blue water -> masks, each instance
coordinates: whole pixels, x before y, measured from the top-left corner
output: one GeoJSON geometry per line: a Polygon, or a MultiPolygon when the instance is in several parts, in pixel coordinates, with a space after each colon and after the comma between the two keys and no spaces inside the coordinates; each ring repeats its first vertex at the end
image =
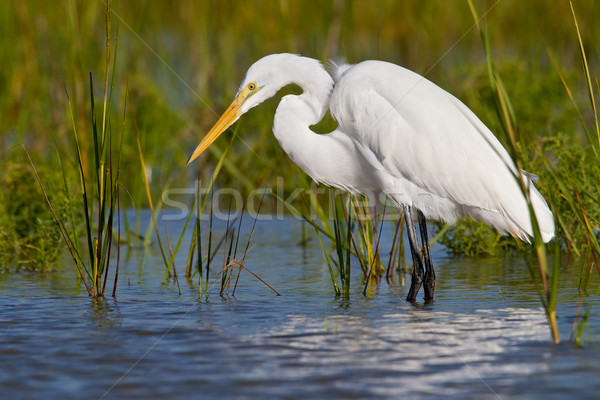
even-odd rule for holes
{"type": "MultiPolygon", "coordinates": [[[[335,299],[318,240],[311,240],[306,247],[299,245],[300,223],[292,218],[281,221],[259,221],[244,264],[282,294],[278,296],[247,272],[243,271],[234,297],[219,297],[220,277],[213,270],[208,292],[199,297],[197,281],[190,283],[181,278],[181,295],[173,281],[161,286],[164,269],[155,243],[144,258],[143,250],[122,248],[121,269],[116,298],[90,299],[76,280],[74,269],[67,261],[62,270],[40,279],[39,274],[11,274],[0,278],[0,397],[8,399],[150,399],[359,398],[422,398],[525,399],[600,398],[600,352],[597,296],[587,297],[592,323],[584,336],[589,343],[581,349],[568,342],[576,309],[576,277],[562,280],[558,319],[563,344],[552,345],[547,322],[521,256],[479,259],[449,258],[441,248],[433,247],[438,279],[435,304],[413,306],[403,301],[410,283],[397,278],[392,283],[380,282],[363,295],[360,267],[355,266],[350,301],[335,299]]],[[[187,253],[187,247],[175,264],[181,276],[187,253]]],[[[240,247],[252,228],[250,221],[244,223],[240,247]]],[[[179,222],[172,222],[171,236],[176,237],[179,222]]]]}

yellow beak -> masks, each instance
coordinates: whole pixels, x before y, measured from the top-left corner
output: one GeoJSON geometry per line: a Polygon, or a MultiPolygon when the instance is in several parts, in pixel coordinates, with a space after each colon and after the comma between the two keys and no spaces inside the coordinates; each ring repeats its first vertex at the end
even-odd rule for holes
{"type": "Polygon", "coordinates": [[[207,148],[231,125],[242,115],[240,109],[247,98],[245,91],[242,91],[206,135],[191,155],[187,163],[187,166],[196,159],[207,148]]]}

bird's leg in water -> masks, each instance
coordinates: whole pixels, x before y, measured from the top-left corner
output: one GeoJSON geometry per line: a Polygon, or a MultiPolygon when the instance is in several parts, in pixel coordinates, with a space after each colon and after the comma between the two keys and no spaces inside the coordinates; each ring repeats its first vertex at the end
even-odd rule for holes
{"type": "Polygon", "coordinates": [[[424,273],[423,269],[423,265],[420,254],[415,225],[412,216],[412,206],[402,205],[408,234],[413,263],[413,267],[411,279],[411,284],[408,295],[406,300],[409,302],[415,302],[418,292],[422,286],[424,273]]]}
{"type": "Polygon", "coordinates": [[[421,211],[417,210],[419,224],[421,235],[421,239],[423,251],[423,261],[425,265],[424,286],[424,297],[425,301],[429,301],[433,300],[435,287],[435,281],[436,277],[432,261],[430,252],[426,221],[425,217],[421,211]]]}

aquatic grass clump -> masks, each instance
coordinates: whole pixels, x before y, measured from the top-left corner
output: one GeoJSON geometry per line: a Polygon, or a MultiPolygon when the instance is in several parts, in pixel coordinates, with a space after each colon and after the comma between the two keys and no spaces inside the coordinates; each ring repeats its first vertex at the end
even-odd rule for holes
{"type": "Polygon", "coordinates": [[[221,283],[220,296],[225,297],[229,296],[229,292],[234,274],[237,273],[232,291],[230,296],[235,296],[236,291],[242,270],[245,270],[276,294],[278,297],[281,294],[259,276],[249,269],[245,261],[255,229],[260,211],[266,191],[263,191],[263,195],[260,202],[247,243],[240,259],[236,258],[237,254],[242,222],[244,213],[243,208],[237,223],[237,235],[234,227],[236,220],[230,222],[228,217],[226,234],[224,236],[226,243],[224,251],[223,270],[217,275],[221,277],[221,283]],[[227,246],[227,240],[229,240],[229,246],[227,246]]]}
{"type": "MultiPolygon", "coordinates": [[[[150,206],[152,221],[165,267],[162,284],[164,284],[168,276],[172,275],[177,284],[180,295],[181,289],[174,262],[184,238],[185,234],[195,212],[194,227],[187,258],[185,277],[189,282],[197,273],[199,295],[208,295],[208,287],[211,263],[222,243],[226,241],[229,234],[229,225],[225,233],[214,249],[212,249],[213,241],[213,198],[208,194],[212,192],[214,183],[226,160],[227,155],[231,147],[231,143],[222,153],[209,181],[207,187],[203,189],[205,194],[201,195],[201,180],[196,180],[196,193],[195,200],[174,250],[172,248],[170,238],[166,234],[166,244],[169,250],[169,257],[167,257],[157,223],[157,216],[153,204],[149,183],[146,174],[144,180],[148,202],[150,206]],[[208,201],[210,199],[210,211],[208,229],[208,244],[206,254],[202,250],[202,236],[206,223],[202,224],[202,217],[208,201]],[[205,276],[203,273],[205,268],[205,276]]],[[[136,133],[138,140],[139,157],[142,171],[146,170],[139,134],[136,125],[136,133]]],[[[235,138],[233,134],[231,141],[235,138]]]]}
{"type": "MultiPolygon", "coordinates": [[[[120,237],[119,187],[120,183],[119,174],[120,157],[122,146],[124,119],[117,151],[113,151],[113,132],[110,118],[114,85],[115,69],[111,71],[110,36],[110,2],[106,3],[106,62],[104,95],[102,104],[101,123],[98,122],[95,100],[93,78],[91,72],[89,78],[91,113],[92,149],[92,159],[86,172],[86,155],[82,151],[80,139],[71,102],[67,92],[67,97],[73,129],[74,151],[79,178],[81,202],[79,212],[75,208],[73,201],[69,201],[69,211],[59,217],[33,162],[27,153],[32,167],[60,233],[66,244],[89,295],[96,297],[104,297],[111,264],[111,253],[114,237],[120,237]],[[79,241],[79,218],[83,214],[86,251],[83,250],[79,241]],[[116,233],[113,227],[117,223],[116,233]]],[[[70,198],[70,190],[65,166],[59,152],[58,153],[64,179],[64,193],[70,198]]],[[[118,277],[119,258],[117,254],[112,295],[115,296],[118,277]]],[[[111,63],[116,64],[117,51],[111,63]]],[[[117,242],[117,253],[119,249],[117,242]]]]}
{"type": "MultiPolygon", "coordinates": [[[[350,294],[351,270],[353,261],[360,265],[364,283],[363,293],[366,294],[371,284],[376,283],[384,276],[390,282],[396,274],[400,275],[406,272],[403,233],[404,216],[394,208],[390,207],[390,212],[386,214],[387,200],[380,211],[371,206],[371,200],[365,196],[357,196],[329,187],[326,207],[318,200],[314,189],[306,190],[300,197],[305,205],[302,212],[278,193],[270,193],[296,217],[301,219],[313,228],[318,239],[328,268],[335,296],[348,299],[350,294]],[[380,255],[380,243],[385,222],[391,222],[393,239],[390,248],[380,255]],[[387,264],[382,254],[388,254],[387,264]]],[[[436,235],[430,242],[432,244],[439,240],[440,235],[436,235]]],[[[303,238],[303,243],[307,240],[303,238]]]]}
{"type": "MultiPolygon", "coordinates": [[[[238,271],[231,295],[234,295],[242,269],[247,271],[278,295],[280,294],[245,265],[245,258],[247,254],[257,220],[255,220],[246,248],[241,259],[236,259],[237,250],[239,239],[242,217],[238,220],[228,221],[226,231],[218,241],[214,240],[213,221],[214,217],[213,208],[214,200],[212,196],[215,182],[222,168],[227,165],[229,153],[236,136],[235,131],[224,151],[218,149],[214,152],[219,157],[206,186],[202,187],[201,179],[196,179],[196,188],[195,199],[174,248],[165,223],[164,236],[160,232],[158,225],[159,214],[158,209],[154,204],[147,174],[147,165],[143,154],[140,136],[133,107],[131,107],[133,124],[136,134],[141,173],[152,219],[145,240],[147,245],[153,229],[155,234],[165,268],[161,284],[166,284],[167,278],[172,277],[181,295],[181,288],[175,264],[175,260],[179,252],[190,223],[194,223],[186,261],[185,277],[190,283],[197,274],[199,295],[208,297],[211,267],[220,248],[224,247],[222,269],[217,275],[221,280],[220,296],[228,296],[234,272],[238,271]],[[207,207],[207,203],[211,204],[208,211],[208,221],[201,221],[207,207]],[[207,247],[203,250],[203,235],[208,237],[207,247]],[[237,237],[234,226],[238,222],[237,237]]],[[[237,173],[245,179],[241,171],[237,173]]]]}

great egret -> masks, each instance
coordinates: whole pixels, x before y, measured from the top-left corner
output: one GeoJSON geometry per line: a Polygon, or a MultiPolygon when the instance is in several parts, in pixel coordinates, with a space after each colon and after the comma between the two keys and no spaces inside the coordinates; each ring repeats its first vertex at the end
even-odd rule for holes
{"type": "Polygon", "coordinates": [[[397,65],[380,61],[365,61],[355,65],[341,65],[336,67],[332,77],[317,60],[291,54],[271,54],[257,61],[249,68],[233,102],[195,149],[188,162],[192,162],[223,132],[243,114],[272,96],[287,84],[296,84],[303,90],[303,94],[283,96],[274,116],[273,133],[288,156],[315,181],[357,194],[384,194],[404,211],[413,261],[412,280],[407,300],[413,302],[423,283],[425,300],[432,300],[435,286],[435,274],[428,246],[426,217],[453,223],[458,217],[468,216],[485,223],[501,232],[529,241],[533,234],[531,219],[526,199],[518,182],[520,173],[528,187],[529,195],[544,242],[555,236],[553,216],[545,201],[533,184],[531,175],[517,170],[512,159],[489,129],[458,99],[418,74],[397,65]],[[329,134],[316,134],[309,128],[323,118],[328,108],[339,127],[329,134]],[[417,211],[423,249],[421,259],[413,215],[413,208],[417,211]]]}

